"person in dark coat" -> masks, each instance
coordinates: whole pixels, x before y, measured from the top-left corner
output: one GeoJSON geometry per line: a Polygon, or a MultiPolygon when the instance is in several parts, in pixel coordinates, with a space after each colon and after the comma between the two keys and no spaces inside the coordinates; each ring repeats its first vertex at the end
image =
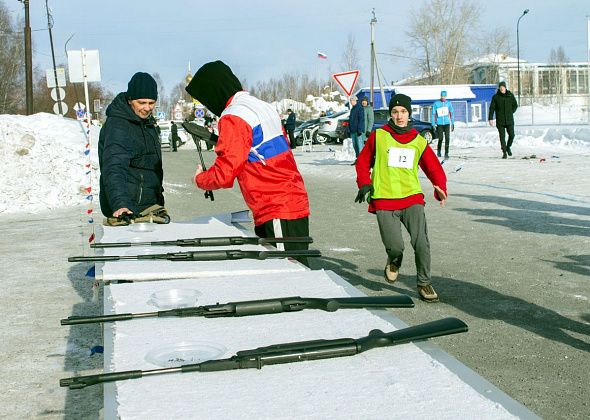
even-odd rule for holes
{"type": "Polygon", "coordinates": [[[293,109],[287,109],[287,112],[288,116],[285,125],[285,129],[288,135],[291,149],[295,149],[296,147],[296,143],[294,133],[296,122],[296,114],[291,110],[293,109]]]}
{"type": "Polygon", "coordinates": [[[162,160],[158,129],[152,113],[157,99],[157,83],[149,73],[138,72],[129,81],[127,91],[118,94],[106,110],[107,119],[100,131],[98,149],[100,169],[100,204],[102,213],[108,218],[117,218],[126,213],[138,214],[154,205],[164,206],[162,160]]]}
{"type": "Polygon", "coordinates": [[[349,128],[356,158],[358,156],[364,145],[365,135],[365,114],[364,109],[361,104],[358,103],[358,98],[354,95],[350,99],[351,110],[349,116],[349,128]]]}
{"type": "Polygon", "coordinates": [[[180,139],[178,135],[178,130],[177,126],[173,120],[171,123],[171,135],[172,151],[177,153],[177,149],[180,142],[180,139]]]}
{"type": "Polygon", "coordinates": [[[513,113],[517,110],[518,106],[517,102],[513,94],[506,87],[506,82],[500,81],[497,93],[493,96],[490,105],[488,116],[490,126],[493,126],[494,113],[496,117],[496,126],[498,131],[503,155],[502,158],[506,160],[507,156],[512,156],[511,147],[515,138],[514,127],[514,122],[513,113]],[[506,130],[508,133],[508,142],[506,143],[505,138],[506,130]]]}

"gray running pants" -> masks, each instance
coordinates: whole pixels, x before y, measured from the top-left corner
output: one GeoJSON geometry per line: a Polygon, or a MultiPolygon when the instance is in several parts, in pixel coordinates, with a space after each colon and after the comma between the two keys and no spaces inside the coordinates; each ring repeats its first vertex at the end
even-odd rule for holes
{"type": "Polygon", "coordinates": [[[430,246],[427,231],[427,225],[423,205],[416,204],[405,209],[392,211],[380,210],[376,212],[381,237],[388,256],[397,267],[401,267],[403,258],[404,244],[402,235],[401,226],[403,224],[410,235],[411,240],[411,244],[415,252],[415,262],[417,269],[417,285],[424,286],[431,284],[431,259],[430,246]]]}

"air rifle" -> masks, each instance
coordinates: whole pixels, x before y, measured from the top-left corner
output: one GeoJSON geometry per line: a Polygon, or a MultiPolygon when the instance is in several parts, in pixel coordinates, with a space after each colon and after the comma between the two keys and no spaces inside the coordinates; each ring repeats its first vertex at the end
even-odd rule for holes
{"type": "Polygon", "coordinates": [[[370,308],[405,308],[414,307],[414,303],[409,296],[403,295],[393,296],[353,297],[322,299],[324,298],[311,298],[291,297],[249,301],[230,302],[228,303],[185,308],[179,308],[154,312],[138,313],[130,313],[87,317],[73,316],[61,320],[61,325],[69,325],[110,322],[152,317],[203,317],[207,318],[226,317],[237,317],[300,311],[306,309],[316,309],[331,312],[341,309],[370,308]]]}
{"type": "Polygon", "coordinates": [[[220,237],[198,238],[193,238],[163,241],[141,242],[128,242],[106,243],[94,243],[90,244],[90,248],[109,248],[120,247],[143,246],[168,246],[191,247],[220,246],[243,245],[250,244],[257,245],[261,245],[281,243],[313,243],[313,239],[309,237],[266,238],[252,237],[239,237],[220,237]]]}
{"type": "Polygon", "coordinates": [[[76,256],[67,258],[69,262],[85,262],[89,261],[98,262],[116,261],[123,260],[158,260],[181,261],[207,261],[222,260],[255,259],[260,260],[291,257],[295,258],[300,257],[321,257],[320,250],[300,250],[278,251],[257,251],[235,250],[210,250],[208,251],[176,252],[177,253],[133,255],[127,256],[109,256],[105,255],[97,256],[76,256]]]}
{"type": "Polygon", "coordinates": [[[147,370],[132,370],[66,378],[60,380],[60,386],[72,389],[78,389],[97,384],[171,373],[207,372],[253,368],[261,369],[264,365],[269,365],[356,355],[374,348],[392,346],[435,337],[465,332],[469,329],[464,322],[456,318],[450,317],[387,333],[377,329],[370,331],[368,336],[357,339],[347,338],[298,342],[273,345],[250,350],[238,351],[232,358],[212,360],[194,364],[189,364],[175,367],[147,370]]]}
{"type": "MultiPolygon", "coordinates": [[[[180,123],[184,129],[191,135],[195,144],[200,158],[201,165],[204,172],[206,168],[202,152],[201,143],[200,144],[201,139],[207,141],[206,136],[211,136],[211,133],[207,129],[196,124],[187,122],[180,123]]],[[[214,201],[213,191],[208,190],[204,193],[205,198],[210,198],[211,201],[214,201]]]]}

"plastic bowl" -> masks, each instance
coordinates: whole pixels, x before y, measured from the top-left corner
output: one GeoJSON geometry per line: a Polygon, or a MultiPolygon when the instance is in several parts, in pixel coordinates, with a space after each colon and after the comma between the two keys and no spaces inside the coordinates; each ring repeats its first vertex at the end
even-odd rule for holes
{"type": "Polygon", "coordinates": [[[199,291],[192,289],[167,289],[165,290],[157,291],[152,294],[148,303],[160,309],[169,309],[195,306],[198,299],[201,293],[199,291]]]}
{"type": "Polygon", "coordinates": [[[128,230],[134,232],[151,232],[155,230],[156,229],[155,224],[151,223],[145,223],[141,222],[143,223],[133,223],[128,226],[128,230]]]}
{"type": "Polygon", "coordinates": [[[146,361],[154,365],[166,368],[171,367],[177,367],[182,365],[198,363],[219,358],[222,355],[226,353],[227,349],[217,343],[205,342],[183,342],[172,345],[168,344],[156,347],[149,351],[145,356],[146,361]]]}

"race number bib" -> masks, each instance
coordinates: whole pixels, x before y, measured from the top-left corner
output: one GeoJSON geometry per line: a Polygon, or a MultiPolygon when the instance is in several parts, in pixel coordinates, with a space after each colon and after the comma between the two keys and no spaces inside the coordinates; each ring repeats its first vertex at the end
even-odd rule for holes
{"type": "Polygon", "coordinates": [[[448,107],[444,106],[446,107],[437,108],[436,112],[438,117],[444,117],[449,115],[449,112],[448,107]]]}
{"type": "Polygon", "coordinates": [[[415,151],[414,149],[399,148],[388,148],[388,166],[391,167],[404,168],[409,169],[413,168],[414,161],[415,151]]]}

